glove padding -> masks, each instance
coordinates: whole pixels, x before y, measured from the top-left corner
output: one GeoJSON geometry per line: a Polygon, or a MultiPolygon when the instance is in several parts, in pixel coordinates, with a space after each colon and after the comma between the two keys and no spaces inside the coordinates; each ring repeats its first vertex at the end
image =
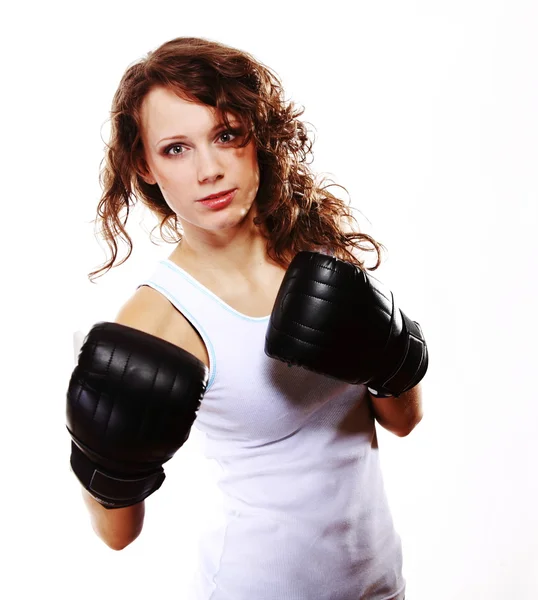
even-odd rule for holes
{"type": "Polygon", "coordinates": [[[120,324],[102,322],[93,326],[84,341],[67,390],[67,428],[72,438],[71,468],[81,483],[97,501],[107,508],[118,508],[132,505],[142,501],[160,487],[165,477],[162,467],[187,440],[207,385],[208,373],[206,365],[188,352],[166,341],[141,331],[120,324]]]}
{"type": "Polygon", "coordinates": [[[398,396],[416,385],[425,375],[428,364],[427,348],[420,326],[396,307],[392,293],[377,280],[349,262],[315,252],[299,252],[292,261],[281,284],[270,319],[266,335],[265,352],[270,357],[354,384],[366,384],[377,394],[398,396]]]}

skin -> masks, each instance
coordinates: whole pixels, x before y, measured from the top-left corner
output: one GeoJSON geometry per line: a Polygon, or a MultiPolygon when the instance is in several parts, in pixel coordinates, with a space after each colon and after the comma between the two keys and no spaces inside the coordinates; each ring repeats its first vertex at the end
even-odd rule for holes
{"type": "MultiPolygon", "coordinates": [[[[143,102],[141,135],[144,149],[144,163],[141,167],[141,175],[148,184],[158,184],[168,206],[177,214],[183,228],[183,238],[169,257],[231,306],[250,316],[267,316],[270,312],[286,269],[267,257],[265,240],[253,222],[256,212],[255,200],[259,189],[260,175],[254,140],[242,149],[237,147],[238,138],[223,127],[213,129],[219,122],[214,108],[183,100],[166,87],[156,87],[149,92],[143,102]],[[236,196],[228,207],[215,211],[198,202],[202,197],[236,187],[236,196]]],[[[187,350],[208,365],[208,358],[205,346],[187,320],[153,289],[142,286],[120,311],[114,321],[163,338],[187,350]]],[[[144,502],[122,509],[107,510],[82,489],[95,532],[112,549],[121,550],[137,538],[142,530],[145,512],[144,502]]],[[[397,399],[381,399],[369,398],[375,417],[382,426],[398,436],[407,436],[422,418],[421,388],[417,386],[397,399]]]]}
{"type": "MultiPolygon", "coordinates": [[[[247,273],[267,261],[264,240],[253,223],[256,212],[255,199],[259,188],[260,176],[255,144],[253,140],[244,148],[238,148],[235,142],[240,140],[222,128],[213,133],[212,128],[219,122],[214,108],[183,100],[168,88],[158,87],[149,92],[142,105],[142,139],[145,153],[146,171],[144,178],[147,183],[158,184],[167,203],[177,215],[183,227],[183,239],[171,258],[185,265],[225,272],[229,278],[240,272],[247,273]],[[229,188],[238,188],[232,204],[223,210],[213,211],[196,201],[206,196],[229,188]],[[185,140],[178,140],[178,134],[186,136],[185,140]]],[[[239,121],[231,120],[232,126],[239,121]]]]}
{"type": "MultiPolygon", "coordinates": [[[[259,187],[260,176],[255,145],[253,141],[243,148],[237,148],[238,138],[223,128],[212,130],[219,122],[216,112],[209,107],[180,99],[168,89],[161,87],[150,90],[143,103],[141,136],[144,148],[143,179],[150,184],[158,184],[167,203],[178,216],[183,228],[182,240],[168,258],[188,271],[217,295],[243,313],[258,317],[269,314],[285,270],[267,257],[265,241],[253,222],[256,212],[255,200],[259,187]],[[231,205],[215,212],[196,201],[208,195],[232,188],[238,188],[231,205]],[[179,133],[187,137],[183,141],[178,138],[179,133]]],[[[163,338],[187,350],[208,364],[206,348],[189,323],[161,296],[150,287],[141,287],[121,308],[114,321],[163,338]]],[[[107,510],[83,489],[82,494],[89,512],[94,531],[112,550],[121,550],[134,541],[142,531],[145,514],[145,501],[126,508],[107,510]]]]}

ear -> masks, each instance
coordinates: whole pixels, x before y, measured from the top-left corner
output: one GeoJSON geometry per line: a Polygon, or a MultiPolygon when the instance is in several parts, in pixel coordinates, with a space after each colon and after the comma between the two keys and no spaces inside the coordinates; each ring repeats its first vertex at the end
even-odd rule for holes
{"type": "Polygon", "coordinates": [[[150,185],[154,185],[157,183],[154,177],[150,175],[143,175],[141,174],[142,179],[148,184],[150,185]]]}
{"type": "Polygon", "coordinates": [[[144,180],[144,182],[150,185],[154,185],[157,183],[146,162],[144,158],[140,158],[137,163],[136,171],[139,176],[144,180]]]}

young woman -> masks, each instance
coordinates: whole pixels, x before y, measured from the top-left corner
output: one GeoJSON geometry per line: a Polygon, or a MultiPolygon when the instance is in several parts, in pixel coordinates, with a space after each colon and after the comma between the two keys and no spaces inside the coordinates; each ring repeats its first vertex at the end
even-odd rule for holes
{"type": "Polygon", "coordinates": [[[408,434],[422,418],[420,382],[428,363],[421,328],[396,308],[391,296],[365,272],[379,267],[381,244],[360,231],[347,205],[318,183],[305,162],[312,148],[298,109],[284,100],[278,77],[249,54],[219,43],[197,38],[178,38],[164,44],[127,69],[113,99],[111,137],[102,174],[103,195],[97,213],[112,257],[92,278],[116,265],[118,239],[124,239],[132,247],[125,225],[131,206],[140,200],[159,218],[162,237],[174,243],[173,251],[123,305],[114,323],[98,323],[87,336],[68,390],[67,423],[73,439],[71,465],[80,481],[95,531],[110,547],[120,550],[137,538],[144,523],[145,499],[164,483],[163,465],[186,442],[193,422],[206,436],[206,455],[220,464],[226,523],[218,534],[201,542],[196,599],[401,600],[404,596],[401,543],[393,524],[382,482],[374,420],[400,437],[408,434]],[[370,269],[364,265],[363,252],[374,251],[378,261],[370,269]]]}

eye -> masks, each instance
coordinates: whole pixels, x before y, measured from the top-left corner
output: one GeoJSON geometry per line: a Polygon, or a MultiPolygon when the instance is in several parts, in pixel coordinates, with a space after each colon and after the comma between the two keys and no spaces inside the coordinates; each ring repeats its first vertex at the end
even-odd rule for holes
{"type": "Polygon", "coordinates": [[[176,153],[177,152],[170,152],[173,150],[178,148],[182,148],[184,147],[180,144],[175,144],[173,145],[168,147],[164,150],[165,155],[172,156],[178,156],[184,154],[184,152],[180,152],[176,153]]]}
{"type": "MultiPolygon", "coordinates": [[[[174,144],[169,146],[164,149],[164,154],[168,156],[180,156],[185,154],[184,147],[182,144],[174,144]],[[180,148],[183,150],[179,152],[172,151],[180,148]]],[[[225,140],[223,143],[228,144],[235,140],[236,137],[242,133],[237,129],[231,129],[229,130],[224,130],[220,133],[218,135],[217,139],[220,139],[224,136],[231,136],[232,139],[225,140]]]]}
{"type": "MultiPolygon", "coordinates": [[[[219,138],[221,138],[224,136],[232,136],[232,138],[235,138],[237,132],[232,130],[225,130],[219,134],[219,138]]],[[[233,140],[228,140],[229,141],[224,143],[228,143],[233,140]]]]}

